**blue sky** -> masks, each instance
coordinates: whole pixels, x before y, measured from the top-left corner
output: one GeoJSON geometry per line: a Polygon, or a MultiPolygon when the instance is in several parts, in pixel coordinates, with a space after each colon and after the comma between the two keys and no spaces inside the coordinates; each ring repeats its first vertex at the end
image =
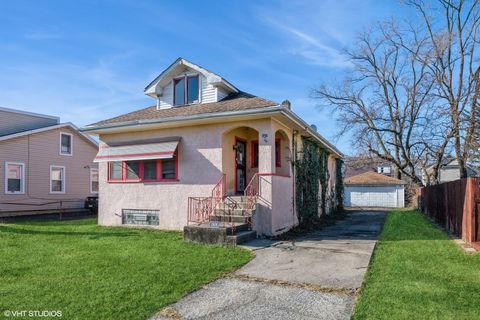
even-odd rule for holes
{"type": "MultiPolygon", "coordinates": [[[[148,1],[1,1],[0,9],[0,106],[60,116],[62,121],[70,121],[80,126],[151,105],[154,101],[143,94],[143,88],[179,55],[224,77],[244,91],[279,102],[289,99],[292,103],[293,110],[310,123],[316,124],[320,133],[331,140],[335,133],[335,122],[327,112],[319,112],[315,101],[309,98],[311,90],[320,83],[334,83],[351,70],[342,52],[354,43],[356,33],[376,22],[395,15],[405,15],[410,12],[397,1],[350,0],[293,1],[148,1]]],[[[343,152],[352,153],[351,143],[347,137],[335,143],[343,152]]]]}

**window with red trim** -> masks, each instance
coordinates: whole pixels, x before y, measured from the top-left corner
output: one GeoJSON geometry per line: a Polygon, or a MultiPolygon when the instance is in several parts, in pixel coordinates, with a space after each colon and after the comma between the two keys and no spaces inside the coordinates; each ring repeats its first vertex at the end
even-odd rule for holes
{"type": "MultiPolygon", "coordinates": [[[[252,150],[252,162],[251,166],[252,168],[256,168],[258,167],[259,155],[259,147],[258,140],[254,140],[251,144],[252,150]]],[[[281,167],[281,139],[276,139],[275,142],[275,151],[276,167],[281,167]]]]}
{"type": "Polygon", "coordinates": [[[144,182],[167,181],[178,181],[178,158],[175,152],[174,159],[134,160],[136,161],[123,161],[109,162],[108,167],[108,182],[144,182]]]}
{"type": "Polygon", "coordinates": [[[123,163],[118,161],[114,162],[109,162],[109,180],[123,180],[123,163]]]}
{"type": "Polygon", "coordinates": [[[252,163],[251,167],[253,168],[257,168],[258,167],[259,155],[258,157],[259,147],[258,140],[254,140],[256,141],[252,141],[251,145],[252,149],[252,163]]]}
{"type": "Polygon", "coordinates": [[[281,139],[276,139],[275,142],[275,151],[276,167],[281,167],[281,139]]]}

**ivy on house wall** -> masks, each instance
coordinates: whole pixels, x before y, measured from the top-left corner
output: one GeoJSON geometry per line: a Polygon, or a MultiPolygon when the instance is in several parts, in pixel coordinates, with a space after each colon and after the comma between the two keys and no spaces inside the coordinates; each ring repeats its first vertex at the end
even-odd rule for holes
{"type": "Polygon", "coordinates": [[[326,212],[326,197],[328,185],[328,151],[320,147],[316,142],[302,136],[303,154],[294,164],[296,171],[296,196],[297,217],[301,226],[307,226],[319,220],[319,211],[326,212]]]}
{"type": "Polygon", "coordinates": [[[328,166],[328,158],[329,154],[327,150],[319,147],[320,165],[320,169],[319,167],[320,173],[319,177],[320,175],[321,199],[321,213],[323,214],[327,214],[327,210],[326,206],[327,200],[327,195],[329,175],[328,166]]]}
{"type": "Polygon", "coordinates": [[[336,182],[335,186],[336,204],[336,209],[339,210],[343,209],[344,186],[343,183],[343,160],[341,159],[336,159],[336,182]]]}

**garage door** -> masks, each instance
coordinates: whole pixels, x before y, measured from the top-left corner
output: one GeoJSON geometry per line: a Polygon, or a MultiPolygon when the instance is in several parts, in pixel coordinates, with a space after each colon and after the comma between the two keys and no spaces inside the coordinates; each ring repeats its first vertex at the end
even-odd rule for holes
{"type": "Polygon", "coordinates": [[[403,187],[391,186],[345,186],[345,206],[360,207],[403,207],[403,187]]]}

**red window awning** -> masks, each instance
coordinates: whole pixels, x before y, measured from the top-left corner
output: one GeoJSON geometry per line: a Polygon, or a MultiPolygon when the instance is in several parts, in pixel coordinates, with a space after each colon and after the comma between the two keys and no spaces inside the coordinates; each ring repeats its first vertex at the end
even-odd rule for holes
{"type": "Polygon", "coordinates": [[[162,159],[169,159],[174,157],[174,154],[179,142],[177,139],[176,141],[172,141],[155,143],[140,144],[119,146],[105,147],[100,149],[94,161],[95,162],[120,161],[139,160],[162,159]]]}

